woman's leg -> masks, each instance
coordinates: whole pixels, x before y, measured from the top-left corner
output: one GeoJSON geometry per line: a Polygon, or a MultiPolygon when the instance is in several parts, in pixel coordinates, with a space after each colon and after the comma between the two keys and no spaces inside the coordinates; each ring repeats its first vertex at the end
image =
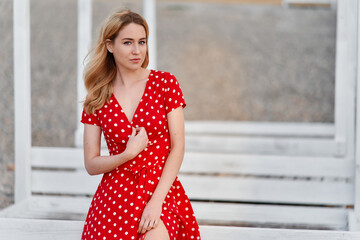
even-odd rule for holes
{"type": "Polygon", "coordinates": [[[146,233],[145,240],[170,240],[168,231],[167,230],[162,220],[161,219],[157,227],[151,230],[146,233]]]}

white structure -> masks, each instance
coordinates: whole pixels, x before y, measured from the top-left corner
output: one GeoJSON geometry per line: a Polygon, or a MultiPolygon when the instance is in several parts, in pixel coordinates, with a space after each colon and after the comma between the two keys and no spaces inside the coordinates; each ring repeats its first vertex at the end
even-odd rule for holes
{"type": "MultiPolygon", "coordinates": [[[[271,223],[276,224],[286,223],[301,225],[314,225],[342,231],[276,230],[260,229],[203,227],[206,236],[215,239],[216,231],[221,231],[222,236],[241,236],[245,239],[251,240],[269,238],[284,239],[360,239],[360,233],[344,232],[343,230],[360,231],[360,99],[355,97],[360,95],[360,42],[359,38],[360,6],[358,0],[344,0],[337,3],[336,89],[335,96],[335,124],[265,123],[187,122],[187,151],[184,163],[181,171],[189,174],[181,177],[190,198],[198,201],[194,202],[194,208],[199,219],[221,223],[248,221],[261,224],[271,223]],[[247,177],[247,175],[256,176],[267,175],[271,178],[247,177]],[[215,200],[215,202],[200,202],[204,199],[215,200]],[[215,173],[226,173],[219,176],[215,178],[215,173]],[[326,207],[330,205],[341,206],[336,208],[326,207]],[[308,177],[314,180],[296,179],[308,177]],[[343,207],[354,206],[354,210],[343,207]]],[[[31,147],[30,86],[30,41],[29,0],[14,0],[15,116],[15,205],[3,211],[0,216],[5,217],[48,218],[66,212],[72,217],[87,210],[89,199],[83,196],[91,194],[98,182],[98,178],[91,178],[84,173],[82,163],[82,149],[76,149],[31,147]],[[58,197],[37,195],[44,192],[48,194],[58,194],[58,197]],[[66,194],[75,195],[83,197],[67,197],[66,194]],[[60,170],[51,172],[50,167],[60,170]],[[75,171],[64,171],[64,169],[75,169],[75,171]],[[32,166],[39,168],[32,171],[32,166]]],[[[32,231],[46,232],[49,226],[53,231],[52,237],[58,235],[58,226],[63,226],[67,229],[72,229],[68,239],[75,239],[80,232],[79,228],[82,224],[78,221],[76,229],[70,227],[70,222],[59,222],[32,220],[8,220],[0,219],[0,235],[13,239],[15,234],[23,229],[23,226],[35,226],[30,231],[25,229],[26,234],[32,231]]],[[[79,0],[79,23],[86,28],[79,28],[78,41],[86,47],[78,49],[78,70],[83,71],[82,61],[90,44],[91,18],[91,0],[79,0]]],[[[155,29],[155,1],[144,0],[145,14],[148,18],[150,27],[155,29]]],[[[78,73],[78,99],[85,97],[82,81],[82,74],[78,73]]],[[[82,141],[80,126],[77,131],[77,144],[82,141]]],[[[155,54],[156,49],[154,41],[150,47],[151,55],[155,54]]],[[[82,108],[79,103],[79,118],[82,108]]]]}
{"type": "Polygon", "coordinates": [[[92,0],[78,0],[78,26],[82,26],[77,28],[77,35],[78,39],[77,46],[77,101],[78,99],[77,106],[77,129],[75,133],[75,142],[79,142],[82,141],[83,125],[80,121],[81,116],[83,107],[83,101],[86,95],[86,91],[83,79],[83,75],[85,64],[86,64],[85,59],[86,56],[90,50],[91,46],[91,41],[92,19],[92,0]]]}
{"type": "Polygon", "coordinates": [[[15,115],[15,165],[17,169],[15,172],[15,202],[17,203],[29,197],[30,195],[30,187],[31,179],[30,175],[31,163],[31,110],[31,89],[30,58],[30,20],[29,1],[14,0],[14,17],[13,21],[14,25],[14,95],[15,99],[14,103],[15,115]]]}

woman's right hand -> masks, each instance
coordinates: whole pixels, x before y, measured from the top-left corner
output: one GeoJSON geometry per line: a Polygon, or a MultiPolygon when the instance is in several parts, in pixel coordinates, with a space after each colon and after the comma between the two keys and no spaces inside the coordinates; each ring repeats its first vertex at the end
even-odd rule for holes
{"type": "Polygon", "coordinates": [[[132,127],[132,132],[126,145],[125,153],[126,152],[128,155],[130,160],[134,158],[142,151],[147,147],[148,143],[148,137],[145,128],[143,127],[136,128],[132,127]]]}

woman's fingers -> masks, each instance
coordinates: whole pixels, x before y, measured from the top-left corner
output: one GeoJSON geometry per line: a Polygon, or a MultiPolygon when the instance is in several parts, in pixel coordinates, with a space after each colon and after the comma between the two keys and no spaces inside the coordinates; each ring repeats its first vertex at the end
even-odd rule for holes
{"type": "Polygon", "coordinates": [[[147,219],[142,218],[140,222],[138,232],[141,233],[145,233],[146,230],[148,226],[149,222],[147,219]]]}
{"type": "Polygon", "coordinates": [[[139,227],[138,232],[143,234],[144,233],[147,231],[149,231],[154,228],[156,228],[159,222],[158,220],[152,220],[154,221],[148,220],[144,220],[142,219],[139,225],[139,227]]]}
{"type": "Polygon", "coordinates": [[[142,218],[139,224],[138,231],[136,232],[141,233],[142,231],[145,220],[143,219],[142,218]]]}
{"type": "Polygon", "coordinates": [[[137,127],[136,130],[136,132],[140,134],[141,133],[142,134],[146,134],[147,136],[146,131],[147,130],[143,127],[137,127]]]}
{"type": "Polygon", "coordinates": [[[158,225],[160,221],[160,219],[158,219],[154,221],[153,228],[156,228],[158,225]]]}
{"type": "Polygon", "coordinates": [[[134,137],[136,134],[136,130],[133,126],[132,129],[131,137],[134,137]]]}
{"type": "Polygon", "coordinates": [[[151,224],[151,221],[150,221],[148,226],[146,230],[148,231],[152,229],[153,228],[153,224],[151,224]]]}
{"type": "Polygon", "coordinates": [[[148,229],[150,221],[149,220],[145,220],[144,225],[143,224],[141,232],[142,234],[145,233],[148,229]]]}
{"type": "Polygon", "coordinates": [[[143,127],[138,127],[137,129],[136,127],[137,135],[138,137],[139,135],[142,139],[146,140],[146,146],[148,142],[148,137],[146,131],[147,130],[143,127]]]}

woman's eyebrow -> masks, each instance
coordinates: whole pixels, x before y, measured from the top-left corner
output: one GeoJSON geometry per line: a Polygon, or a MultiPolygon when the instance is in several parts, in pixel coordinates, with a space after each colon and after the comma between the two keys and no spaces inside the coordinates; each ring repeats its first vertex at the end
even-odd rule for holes
{"type": "MultiPolygon", "coordinates": [[[[121,40],[131,40],[131,41],[135,39],[131,38],[124,38],[121,40]]],[[[146,40],[146,37],[142,37],[144,38],[140,38],[139,40],[146,40]]]]}

